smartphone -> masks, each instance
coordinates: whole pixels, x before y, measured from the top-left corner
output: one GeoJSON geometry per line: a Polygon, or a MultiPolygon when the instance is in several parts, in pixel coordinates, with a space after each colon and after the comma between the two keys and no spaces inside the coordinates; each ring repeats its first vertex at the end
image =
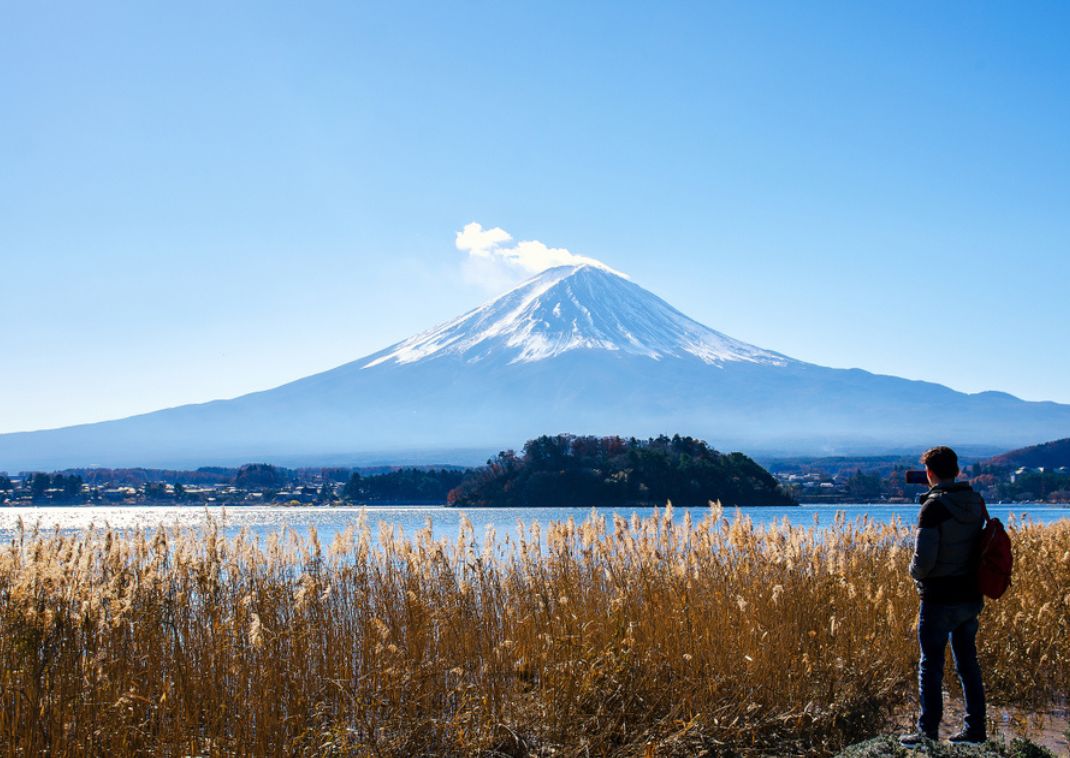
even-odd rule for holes
{"type": "Polygon", "coordinates": [[[909,470],[905,472],[905,479],[907,484],[929,485],[929,484],[926,470],[909,470]]]}

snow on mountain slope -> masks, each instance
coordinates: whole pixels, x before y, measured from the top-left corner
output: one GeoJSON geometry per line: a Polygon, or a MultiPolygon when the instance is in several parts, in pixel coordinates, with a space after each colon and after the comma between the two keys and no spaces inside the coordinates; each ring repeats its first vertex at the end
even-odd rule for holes
{"type": "Polygon", "coordinates": [[[655,359],[693,357],[706,364],[721,365],[732,361],[783,367],[796,361],[779,354],[738,341],[692,320],[656,296],[618,274],[604,268],[586,264],[548,269],[494,300],[451,321],[403,341],[371,357],[364,368],[393,363],[403,365],[454,355],[471,364],[493,358],[515,364],[539,361],[577,350],[613,351],[655,359]]]}

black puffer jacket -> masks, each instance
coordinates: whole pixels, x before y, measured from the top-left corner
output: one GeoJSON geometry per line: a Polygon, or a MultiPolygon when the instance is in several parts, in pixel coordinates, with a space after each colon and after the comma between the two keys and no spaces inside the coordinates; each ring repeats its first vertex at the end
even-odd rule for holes
{"type": "Polygon", "coordinates": [[[922,496],[914,552],[910,566],[910,574],[916,581],[923,601],[941,604],[954,604],[979,601],[981,597],[976,578],[976,558],[979,540],[983,526],[983,499],[966,483],[939,484],[922,496]]]}

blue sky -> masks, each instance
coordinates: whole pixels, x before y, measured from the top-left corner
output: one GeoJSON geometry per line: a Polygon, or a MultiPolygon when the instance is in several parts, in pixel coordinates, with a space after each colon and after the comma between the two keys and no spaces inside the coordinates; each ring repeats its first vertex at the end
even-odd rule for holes
{"type": "Polygon", "coordinates": [[[698,320],[738,338],[812,362],[942,382],[960,390],[1002,389],[1026,398],[1070,401],[1070,47],[1070,6],[1064,3],[351,3],[100,3],[8,3],[0,7],[0,314],[5,368],[0,374],[0,433],[103,419],[262,389],[352,360],[473,307],[493,294],[502,274],[479,280],[453,240],[471,222],[604,261],[698,320]]]}

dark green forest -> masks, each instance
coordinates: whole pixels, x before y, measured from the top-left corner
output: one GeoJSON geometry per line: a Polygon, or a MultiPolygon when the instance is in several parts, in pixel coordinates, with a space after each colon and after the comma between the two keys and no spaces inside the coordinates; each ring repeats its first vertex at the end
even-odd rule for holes
{"type": "Polygon", "coordinates": [[[353,473],[343,489],[342,498],[347,501],[371,504],[394,504],[413,503],[426,504],[446,502],[448,493],[460,484],[466,472],[458,469],[429,469],[404,468],[371,476],[363,476],[358,472],[353,473]]]}
{"type": "Polygon", "coordinates": [[[632,438],[558,435],[542,436],[527,442],[521,454],[504,450],[484,467],[471,471],[449,495],[450,506],[499,507],[663,505],[668,500],[679,506],[703,506],[715,499],[728,506],[791,505],[794,501],[767,471],[742,453],[723,454],[692,437],[664,436],[643,440],[632,438]]]}

